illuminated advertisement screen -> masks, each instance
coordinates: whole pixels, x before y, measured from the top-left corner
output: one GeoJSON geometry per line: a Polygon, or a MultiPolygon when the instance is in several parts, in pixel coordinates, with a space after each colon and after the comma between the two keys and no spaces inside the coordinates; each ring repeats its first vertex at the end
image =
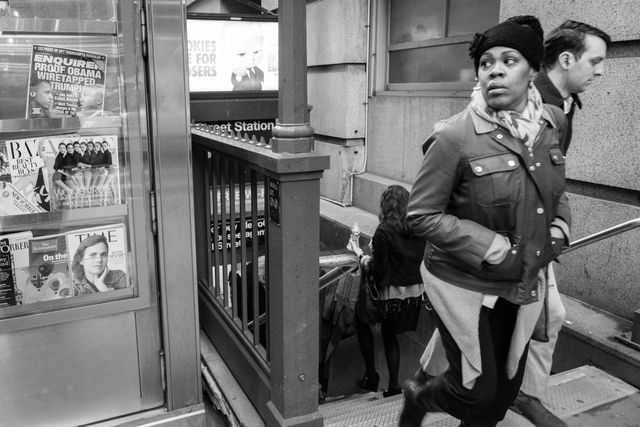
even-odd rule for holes
{"type": "Polygon", "coordinates": [[[277,21],[263,21],[216,19],[187,19],[188,59],[190,92],[221,92],[278,90],[278,32],[277,21]]]}

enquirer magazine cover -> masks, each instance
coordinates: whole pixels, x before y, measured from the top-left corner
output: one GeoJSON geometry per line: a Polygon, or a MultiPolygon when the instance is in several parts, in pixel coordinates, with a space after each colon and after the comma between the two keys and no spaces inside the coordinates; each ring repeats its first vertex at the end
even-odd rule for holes
{"type": "Polygon", "coordinates": [[[106,55],[57,47],[40,45],[33,45],[30,66],[29,86],[27,95],[26,118],[46,118],[102,115],[105,89],[106,55]]]}

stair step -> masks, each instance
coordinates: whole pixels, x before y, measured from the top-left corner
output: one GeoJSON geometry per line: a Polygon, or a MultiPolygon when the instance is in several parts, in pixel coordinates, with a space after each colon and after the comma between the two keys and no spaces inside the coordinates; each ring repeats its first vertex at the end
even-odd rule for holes
{"type": "MultiPolygon", "coordinates": [[[[599,369],[592,366],[584,366],[553,375],[550,379],[547,398],[543,400],[545,406],[561,418],[566,418],[589,410],[637,393],[638,389],[599,369]]],[[[397,426],[397,420],[403,404],[402,394],[384,399],[380,394],[369,393],[319,406],[324,418],[326,427],[388,427],[397,426]]],[[[429,414],[423,421],[422,427],[456,427],[460,422],[446,413],[429,414]]],[[[499,427],[531,427],[531,422],[510,410],[499,427]]]]}

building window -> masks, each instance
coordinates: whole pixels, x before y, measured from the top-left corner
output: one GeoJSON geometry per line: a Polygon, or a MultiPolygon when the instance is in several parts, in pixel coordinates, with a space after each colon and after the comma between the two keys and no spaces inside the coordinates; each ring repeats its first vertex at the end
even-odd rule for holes
{"type": "Polygon", "coordinates": [[[473,63],[468,55],[468,45],[474,33],[483,31],[498,22],[500,0],[389,0],[387,11],[388,32],[387,37],[387,82],[389,90],[444,89],[466,86],[474,80],[475,74],[473,63]]]}

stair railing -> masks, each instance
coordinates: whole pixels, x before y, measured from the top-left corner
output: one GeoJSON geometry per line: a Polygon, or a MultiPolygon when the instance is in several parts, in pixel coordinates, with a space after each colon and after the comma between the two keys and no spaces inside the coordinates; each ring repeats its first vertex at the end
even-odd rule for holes
{"type": "Polygon", "coordinates": [[[633,229],[640,227],[640,218],[636,218],[636,219],[625,222],[577,240],[571,243],[562,253],[562,255],[573,251],[574,250],[597,242],[614,236],[633,229]]]}
{"type": "MultiPolygon", "coordinates": [[[[564,249],[561,255],[566,254],[580,248],[603,240],[620,234],[627,231],[640,227],[640,218],[636,218],[601,231],[577,240],[571,243],[568,247],[564,249]]],[[[630,339],[625,335],[616,336],[615,338],[622,343],[635,349],[640,351],[640,309],[636,309],[630,339]]]]}

